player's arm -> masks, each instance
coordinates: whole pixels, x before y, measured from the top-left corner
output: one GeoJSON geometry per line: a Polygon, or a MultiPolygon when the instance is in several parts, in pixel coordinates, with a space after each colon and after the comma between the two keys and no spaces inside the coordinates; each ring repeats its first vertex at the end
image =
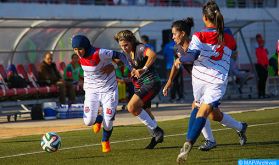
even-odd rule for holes
{"type": "Polygon", "coordinates": [[[109,60],[120,59],[123,63],[123,64],[129,68],[129,70],[132,70],[132,68],[129,63],[127,57],[126,59],[126,55],[122,53],[116,51],[105,49],[100,49],[99,54],[100,54],[100,58],[102,58],[104,60],[109,60]]]}
{"type": "Polygon", "coordinates": [[[202,48],[202,42],[201,44],[200,40],[197,35],[193,35],[192,39],[190,43],[186,54],[181,56],[179,59],[181,63],[186,64],[191,64],[197,59],[200,54],[201,46],[202,48]]]}
{"type": "Polygon", "coordinates": [[[173,65],[170,73],[169,78],[166,84],[163,89],[163,95],[166,96],[168,95],[168,90],[171,86],[175,76],[177,75],[177,74],[181,63],[179,59],[180,58],[176,59],[173,65]]]}
{"type": "Polygon", "coordinates": [[[101,72],[104,74],[109,74],[114,71],[114,70],[118,68],[118,64],[122,62],[125,65],[131,70],[131,67],[125,55],[122,53],[111,50],[103,49],[101,49],[99,53],[100,53],[100,58],[103,58],[105,60],[111,60],[112,58],[112,63],[109,64],[101,68],[101,72]]]}
{"type": "Polygon", "coordinates": [[[151,67],[154,63],[157,57],[156,54],[152,49],[148,48],[147,49],[145,55],[145,56],[149,57],[148,58],[144,67],[142,68],[147,68],[147,69],[151,67]]]}
{"type": "Polygon", "coordinates": [[[132,66],[130,65],[128,60],[125,54],[115,51],[113,51],[112,59],[114,60],[115,59],[120,59],[122,63],[126,66],[127,66],[130,71],[132,70],[132,66]]]}
{"type": "Polygon", "coordinates": [[[136,72],[138,73],[135,73],[136,77],[138,77],[147,71],[148,71],[148,70],[154,63],[157,57],[156,53],[151,49],[150,48],[146,48],[144,54],[144,56],[148,57],[148,58],[143,68],[139,69],[136,72]]]}

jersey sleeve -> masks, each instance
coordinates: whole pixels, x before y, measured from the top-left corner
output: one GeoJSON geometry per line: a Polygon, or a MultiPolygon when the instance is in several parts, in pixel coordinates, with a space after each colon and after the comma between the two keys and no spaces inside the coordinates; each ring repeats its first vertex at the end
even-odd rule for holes
{"type": "Polygon", "coordinates": [[[100,58],[101,58],[105,60],[111,60],[113,56],[113,52],[115,51],[112,50],[104,49],[100,49],[99,52],[100,58]]]}
{"type": "Polygon", "coordinates": [[[187,54],[180,57],[180,61],[183,63],[187,63],[192,62],[197,59],[200,54],[200,52],[202,44],[199,39],[197,35],[194,34],[191,41],[187,51],[187,54]]]}
{"type": "Polygon", "coordinates": [[[102,59],[103,58],[105,60],[112,60],[114,58],[120,59],[124,64],[126,66],[130,69],[128,70],[132,70],[132,68],[128,61],[128,60],[125,55],[125,54],[115,51],[106,49],[100,49],[100,52],[99,53],[102,59]]]}
{"type": "Polygon", "coordinates": [[[145,57],[146,55],[147,50],[150,49],[150,48],[142,44],[139,44],[136,48],[136,53],[137,55],[141,55],[141,56],[145,57]]]}

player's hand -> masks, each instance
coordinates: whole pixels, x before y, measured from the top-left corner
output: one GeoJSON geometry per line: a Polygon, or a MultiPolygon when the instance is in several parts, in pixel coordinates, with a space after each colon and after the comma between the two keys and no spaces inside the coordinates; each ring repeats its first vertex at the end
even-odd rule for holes
{"type": "Polygon", "coordinates": [[[178,68],[179,68],[181,63],[179,58],[177,58],[174,63],[175,67],[178,68]]]}
{"type": "Polygon", "coordinates": [[[111,64],[109,64],[105,66],[100,69],[101,73],[104,74],[109,74],[113,72],[115,70],[113,65],[111,64]]]}
{"type": "Polygon", "coordinates": [[[140,71],[140,69],[133,69],[131,73],[131,76],[134,77],[139,78],[141,74],[140,71]]]}
{"type": "Polygon", "coordinates": [[[168,95],[168,89],[171,87],[172,83],[171,81],[167,81],[167,82],[164,88],[163,89],[163,95],[166,96],[168,95]]]}

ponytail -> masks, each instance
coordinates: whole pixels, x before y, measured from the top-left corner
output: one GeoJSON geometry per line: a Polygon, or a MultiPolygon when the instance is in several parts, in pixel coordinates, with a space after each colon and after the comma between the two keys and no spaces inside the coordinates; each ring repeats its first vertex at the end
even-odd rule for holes
{"type": "Polygon", "coordinates": [[[218,43],[221,44],[224,42],[224,20],[222,14],[221,15],[220,11],[216,10],[216,16],[215,23],[218,35],[218,43]]]}
{"type": "Polygon", "coordinates": [[[202,10],[205,17],[209,19],[209,21],[215,25],[217,30],[218,36],[218,44],[223,44],[224,40],[224,20],[222,15],[220,11],[218,6],[215,1],[211,0],[210,0],[203,6],[203,10],[202,10]]]}

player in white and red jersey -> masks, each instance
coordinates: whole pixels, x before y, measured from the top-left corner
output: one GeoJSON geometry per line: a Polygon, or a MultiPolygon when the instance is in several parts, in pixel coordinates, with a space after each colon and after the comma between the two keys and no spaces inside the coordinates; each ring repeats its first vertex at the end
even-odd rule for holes
{"type": "Polygon", "coordinates": [[[83,88],[85,92],[84,110],[84,114],[83,118],[85,125],[90,126],[94,125],[93,128],[95,133],[99,132],[102,121],[103,123],[102,152],[110,152],[110,146],[109,139],[112,133],[113,127],[113,121],[115,116],[116,110],[118,103],[118,89],[117,85],[115,72],[108,72],[108,73],[104,70],[105,66],[111,65],[114,58],[119,58],[131,71],[131,68],[124,54],[111,50],[93,47],[87,37],[80,35],[75,35],[72,40],[72,46],[75,53],[79,56],[81,65],[84,72],[84,83],[83,88]],[[98,114],[98,109],[101,103],[103,107],[103,116],[98,114]]]}
{"type": "MultiPolygon", "coordinates": [[[[172,23],[172,27],[173,39],[174,40],[176,44],[174,48],[174,53],[179,57],[184,56],[188,53],[187,52],[190,42],[190,38],[191,28],[194,24],[192,18],[188,18],[184,20],[178,20],[172,23]]],[[[208,118],[206,122],[206,123],[203,129],[202,128],[202,133],[205,138],[205,142],[198,148],[203,151],[207,151],[212,149],[216,147],[216,142],[213,135],[210,126],[210,122],[208,118]]],[[[171,73],[163,91],[164,95],[166,96],[168,92],[167,91],[171,86],[173,80],[177,72],[177,67],[173,65],[171,73]]],[[[198,102],[194,101],[192,105],[192,109],[191,116],[189,122],[189,127],[190,129],[191,128],[194,120],[198,111],[200,105],[198,102]]],[[[191,68],[193,64],[192,63],[190,64],[183,64],[184,68],[191,74],[192,70],[191,68]]],[[[245,137],[240,136],[240,145],[244,145],[246,141],[245,137]]],[[[231,29],[225,28],[225,33],[228,35],[232,35],[232,34],[230,30],[231,29]]],[[[218,107],[220,103],[216,104],[213,104],[216,106],[212,109],[216,109],[220,108],[218,107]]],[[[208,30],[206,28],[203,32],[207,31],[211,32],[215,29],[208,30]]],[[[226,116],[222,121],[221,123],[226,123],[226,116]]],[[[237,128],[240,124],[241,123],[235,122],[236,123],[235,127],[237,128]]],[[[189,136],[191,130],[189,129],[188,130],[187,136],[189,136]]]]}
{"type": "MultiPolygon", "coordinates": [[[[182,56],[176,60],[174,65],[177,66],[181,63],[193,63],[192,76],[192,82],[194,97],[195,101],[200,104],[200,108],[197,111],[196,117],[193,117],[194,113],[191,113],[191,115],[188,127],[188,133],[186,141],[180,151],[180,153],[177,158],[178,164],[182,163],[187,160],[188,155],[192,148],[206,122],[206,119],[209,115],[212,120],[218,121],[227,126],[236,129],[242,141],[246,144],[246,135],[245,135],[247,124],[238,122],[228,115],[221,113],[220,108],[212,108],[218,106],[220,100],[223,96],[226,90],[228,73],[230,64],[230,57],[233,49],[235,49],[236,44],[233,36],[227,33],[224,29],[224,20],[218,6],[215,1],[209,0],[203,7],[203,18],[206,28],[200,32],[196,32],[193,36],[187,51],[187,54],[182,56]]],[[[165,96],[167,88],[163,89],[164,94],[165,96]]]]}

